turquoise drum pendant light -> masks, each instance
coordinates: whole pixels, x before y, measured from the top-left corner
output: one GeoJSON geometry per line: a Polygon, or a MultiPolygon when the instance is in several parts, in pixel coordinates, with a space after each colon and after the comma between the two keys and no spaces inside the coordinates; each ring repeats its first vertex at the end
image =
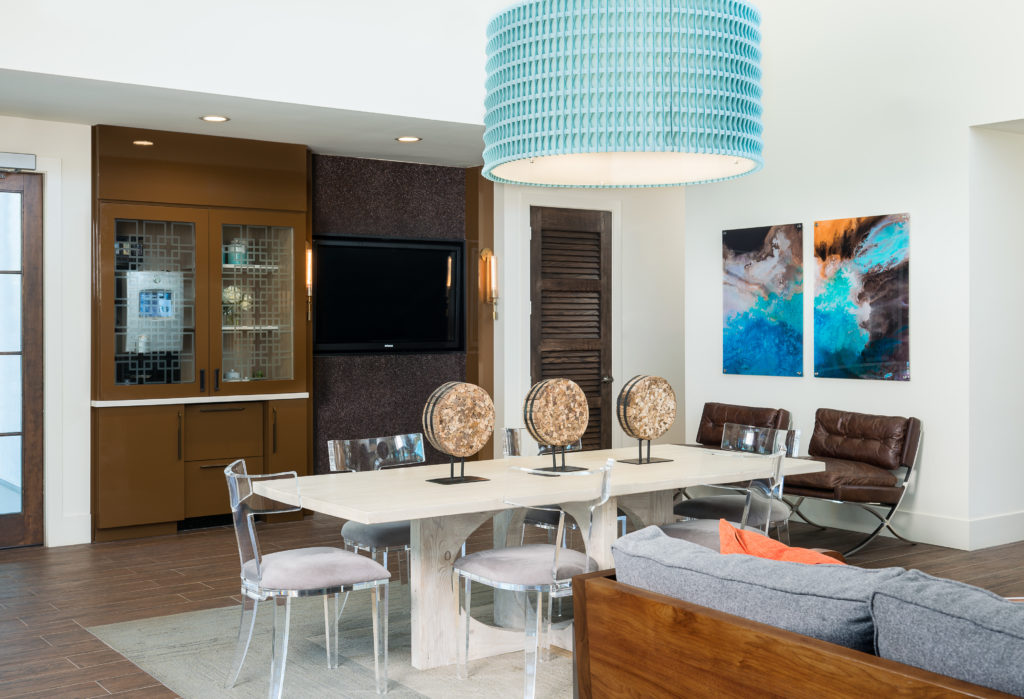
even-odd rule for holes
{"type": "Polygon", "coordinates": [[[488,24],[484,175],[495,182],[548,186],[583,187],[644,187],[681,185],[729,179],[756,171],[763,166],[759,12],[746,0],[527,0],[500,13],[488,24]]]}

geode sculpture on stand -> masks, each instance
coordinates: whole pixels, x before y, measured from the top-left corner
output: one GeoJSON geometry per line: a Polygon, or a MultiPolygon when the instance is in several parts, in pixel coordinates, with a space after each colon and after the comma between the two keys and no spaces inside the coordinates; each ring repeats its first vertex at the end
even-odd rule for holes
{"type": "Polygon", "coordinates": [[[495,417],[493,402],[485,390],[473,384],[461,382],[448,382],[435,389],[428,399],[423,410],[422,421],[424,436],[434,448],[450,456],[450,477],[444,478],[428,479],[432,482],[446,484],[486,481],[486,478],[465,475],[465,458],[478,452],[486,443],[493,433],[495,417]],[[461,458],[460,475],[456,476],[454,472],[455,457],[461,458]]]}
{"type": "Polygon", "coordinates": [[[650,442],[664,434],[674,422],[676,414],[676,400],[674,392],[668,381],[661,377],[645,375],[638,375],[629,380],[624,386],[617,399],[617,414],[619,423],[626,435],[638,440],[638,459],[622,459],[621,463],[641,464],[667,462],[672,460],[650,456],[650,442]],[[647,441],[647,454],[645,460],[643,446],[647,441]]]}
{"type": "Polygon", "coordinates": [[[552,466],[537,470],[566,471],[585,470],[577,467],[567,467],[565,463],[565,448],[581,439],[589,423],[589,405],[585,394],[578,384],[566,378],[554,378],[540,381],[532,386],[524,402],[523,414],[526,427],[532,437],[540,444],[552,447],[552,466]],[[561,467],[558,466],[557,457],[561,453],[561,467]]]}

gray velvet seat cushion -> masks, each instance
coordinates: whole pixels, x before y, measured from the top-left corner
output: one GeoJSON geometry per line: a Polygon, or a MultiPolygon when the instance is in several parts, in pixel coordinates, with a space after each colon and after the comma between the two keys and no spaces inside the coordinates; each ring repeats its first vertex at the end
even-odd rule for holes
{"type": "MultiPolygon", "coordinates": [[[[682,501],[673,507],[676,515],[701,519],[725,519],[731,522],[739,522],[742,518],[746,496],[742,494],[723,494],[695,498],[682,501]]],[[[763,528],[768,512],[768,504],[766,499],[753,497],[747,520],[747,526],[763,528]]],[[[775,500],[771,505],[771,523],[779,523],[788,520],[790,512],[788,505],[775,500]]]]}
{"type": "Polygon", "coordinates": [[[704,606],[866,652],[874,652],[874,631],[869,606],[871,595],[884,582],[904,573],[900,568],[869,570],[840,565],[812,565],[768,560],[740,554],[723,555],[688,541],[670,537],[657,527],[648,527],[616,540],[612,547],[619,581],[704,606]]]}
{"type": "MultiPolygon", "coordinates": [[[[535,544],[522,546],[479,551],[460,558],[454,564],[455,569],[485,580],[508,584],[530,586],[549,585],[553,583],[552,569],[554,560],[555,546],[548,544],[535,544]]],[[[587,557],[582,553],[574,550],[562,548],[559,552],[556,579],[563,580],[587,571],[587,557]]],[[[589,570],[597,570],[596,563],[591,558],[589,570]]]]}
{"type": "Polygon", "coordinates": [[[695,519],[660,526],[663,532],[671,537],[688,541],[702,546],[716,552],[720,551],[720,544],[719,521],[708,519],[695,519]]]}
{"type": "Polygon", "coordinates": [[[311,547],[274,552],[264,555],[261,560],[262,579],[257,582],[255,561],[248,561],[243,567],[243,577],[258,584],[266,590],[316,590],[378,580],[388,580],[391,574],[381,565],[368,557],[333,547],[311,547]]]}
{"type": "Polygon", "coordinates": [[[1024,604],[1010,602],[986,590],[955,581],[933,577],[919,571],[912,570],[877,587],[871,601],[877,651],[880,656],[941,674],[1017,695],[1024,695],[1024,604]]]}
{"type": "Polygon", "coordinates": [[[409,546],[410,542],[410,521],[404,521],[375,524],[365,524],[352,521],[348,521],[342,526],[341,533],[347,543],[355,544],[365,548],[375,548],[409,546]]]}

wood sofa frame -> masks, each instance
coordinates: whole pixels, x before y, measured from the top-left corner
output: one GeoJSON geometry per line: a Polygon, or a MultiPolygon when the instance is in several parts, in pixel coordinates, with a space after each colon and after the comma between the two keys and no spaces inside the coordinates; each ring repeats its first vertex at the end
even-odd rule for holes
{"type": "Polygon", "coordinates": [[[823,696],[934,697],[938,696],[1007,697],[1011,695],[896,662],[617,582],[612,569],[578,576],[573,579],[575,642],[574,664],[579,697],[636,696],[737,697],[758,696],[818,699],[823,696]]]}

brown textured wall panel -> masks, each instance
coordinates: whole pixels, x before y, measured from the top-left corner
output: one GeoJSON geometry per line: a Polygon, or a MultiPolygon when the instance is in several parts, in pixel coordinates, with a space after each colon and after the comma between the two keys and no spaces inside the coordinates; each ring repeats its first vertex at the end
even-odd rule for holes
{"type": "MultiPolygon", "coordinates": [[[[370,236],[413,239],[465,240],[466,175],[464,169],[342,157],[313,155],[313,235],[318,236],[370,236]]],[[[412,354],[346,354],[313,357],[314,471],[321,474],[329,470],[326,442],[330,439],[363,438],[422,431],[421,412],[431,392],[443,382],[466,380],[466,352],[441,352],[412,354]]],[[[425,443],[427,463],[446,462],[447,458],[425,443]]]]}
{"type": "Polygon", "coordinates": [[[319,236],[375,236],[395,238],[465,240],[465,169],[458,168],[352,158],[313,155],[313,232],[319,236]]]}
{"type": "MultiPolygon", "coordinates": [[[[329,472],[326,441],[332,439],[365,438],[422,431],[421,422],[422,409],[431,393],[441,384],[450,381],[463,381],[465,374],[465,352],[447,352],[428,354],[399,354],[314,356],[315,473],[329,472]]],[[[440,463],[448,459],[424,441],[428,463],[440,463]]]]}

